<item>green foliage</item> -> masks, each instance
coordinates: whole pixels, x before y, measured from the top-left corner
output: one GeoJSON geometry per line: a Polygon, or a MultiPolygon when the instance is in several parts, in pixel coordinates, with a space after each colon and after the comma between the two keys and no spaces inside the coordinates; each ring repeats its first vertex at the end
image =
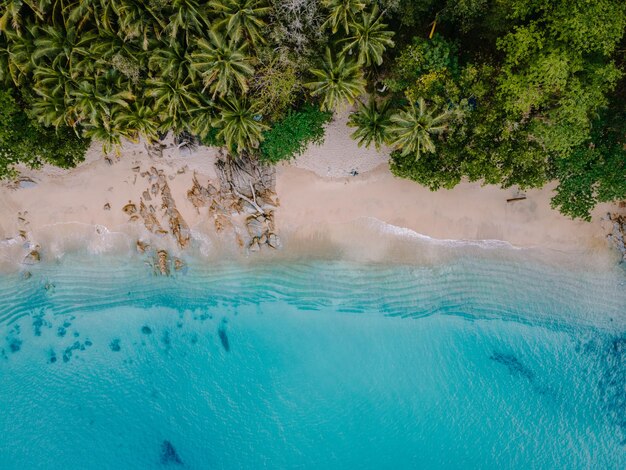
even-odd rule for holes
{"type": "Polygon", "coordinates": [[[620,103],[622,108],[613,113],[606,113],[594,123],[594,130],[591,141],[587,142],[575,149],[569,157],[557,160],[556,165],[556,172],[559,183],[556,189],[556,195],[552,200],[552,206],[559,209],[563,213],[573,218],[582,218],[590,221],[590,212],[597,203],[626,199],[626,112],[623,107],[624,103],[620,103]],[[604,121],[608,117],[610,121],[604,121]]]}
{"type": "Polygon", "coordinates": [[[346,104],[352,104],[358,96],[364,94],[366,83],[361,70],[356,62],[347,60],[345,56],[340,53],[337,58],[333,56],[329,48],[327,48],[324,57],[322,68],[311,70],[311,74],[315,77],[305,85],[311,89],[311,97],[321,97],[321,110],[334,110],[339,107],[346,104]]]}
{"type": "Polygon", "coordinates": [[[255,75],[251,82],[251,90],[253,99],[258,103],[260,112],[270,120],[275,121],[281,118],[285,112],[294,102],[301,90],[302,85],[298,77],[298,64],[285,54],[277,54],[273,51],[264,51],[259,60],[255,75]]]}
{"type": "Polygon", "coordinates": [[[402,50],[396,60],[392,75],[384,81],[393,92],[402,92],[413,85],[423,76],[427,74],[438,74],[442,76],[449,74],[455,76],[458,72],[458,50],[455,43],[444,38],[437,33],[432,40],[415,37],[412,42],[402,50]]]}
{"type": "Polygon", "coordinates": [[[263,34],[263,30],[267,25],[263,18],[269,15],[272,9],[268,5],[265,0],[216,0],[209,3],[214,10],[224,13],[223,16],[213,25],[222,29],[236,42],[242,39],[246,39],[251,44],[256,47],[267,42],[263,34]]]}
{"type": "Polygon", "coordinates": [[[412,102],[421,97],[440,105],[464,111],[449,123],[444,138],[437,139],[434,153],[425,153],[416,161],[412,152],[397,151],[392,154],[391,167],[394,174],[411,179],[434,189],[452,187],[464,178],[505,186],[538,187],[556,177],[560,182],[552,205],[570,216],[587,218],[595,203],[624,198],[624,129],[617,140],[614,125],[618,107],[612,106],[600,123],[597,115],[614,100],[618,82],[624,73],[617,49],[623,37],[626,24],[626,4],[618,0],[591,2],[584,0],[509,0],[506,4],[479,0],[450,0],[439,21],[438,31],[445,30],[447,22],[459,31],[456,41],[418,39],[401,49],[394,68],[384,81],[395,97],[403,96],[412,102]],[[459,55],[456,44],[473,51],[464,58],[459,55]]]}
{"type": "Polygon", "coordinates": [[[225,142],[222,138],[218,138],[219,130],[218,128],[212,128],[207,131],[201,139],[201,143],[206,146],[221,147],[227,146],[225,142]]]}
{"type": "Polygon", "coordinates": [[[542,147],[546,152],[559,157],[567,156],[573,148],[589,139],[592,120],[600,109],[608,104],[607,94],[613,90],[622,73],[613,61],[605,57],[612,53],[623,34],[626,23],[626,4],[615,0],[592,2],[561,0],[554,2],[544,1],[531,3],[518,1],[513,13],[518,19],[529,19],[498,41],[498,48],[506,54],[497,86],[502,105],[510,120],[529,122],[527,137],[542,147]]]}
{"type": "Polygon", "coordinates": [[[263,132],[269,127],[261,122],[261,118],[255,105],[243,100],[235,98],[231,98],[220,103],[220,118],[216,124],[219,129],[215,139],[223,140],[228,150],[234,153],[239,154],[247,150],[256,149],[263,139],[263,132]]]}
{"type": "Polygon", "coordinates": [[[245,52],[247,45],[238,41],[237,36],[233,36],[229,39],[216,31],[210,30],[208,40],[201,39],[197,41],[198,50],[191,54],[192,66],[201,75],[205,88],[209,88],[213,92],[212,96],[213,100],[217,96],[224,97],[239,91],[245,93],[248,89],[247,79],[254,73],[254,68],[250,64],[245,52]]]}
{"type": "Polygon", "coordinates": [[[423,153],[434,153],[436,149],[434,137],[445,133],[449,123],[456,113],[446,110],[429,109],[424,99],[420,97],[416,103],[412,103],[408,106],[399,109],[390,116],[390,124],[387,129],[390,143],[398,150],[403,157],[412,154],[417,161],[423,153]]]}
{"type": "Polygon", "coordinates": [[[261,160],[273,163],[293,158],[303,153],[311,143],[318,144],[324,143],[324,126],[332,119],[332,113],[322,111],[318,108],[306,104],[301,110],[291,112],[282,120],[274,125],[271,130],[265,132],[263,141],[260,147],[260,156],[261,160]]]}
{"type": "Polygon", "coordinates": [[[365,145],[368,149],[372,142],[379,151],[382,146],[390,141],[389,129],[391,124],[390,118],[390,102],[377,103],[375,96],[370,96],[367,105],[360,102],[358,111],[351,113],[348,122],[348,126],[356,128],[355,132],[351,134],[352,138],[358,141],[358,147],[365,145]]]}
{"type": "Polygon", "coordinates": [[[364,9],[367,2],[363,0],[322,0],[322,3],[329,11],[328,17],[324,25],[331,29],[333,34],[338,32],[341,27],[344,31],[348,35],[350,26],[354,19],[356,14],[364,9]]]}
{"type": "Polygon", "coordinates": [[[368,66],[374,65],[381,65],[383,61],[383,55],[386,49],[394,46],[392,39],[394,32],[387,30],[387,25],[382,22],[382,17],[376,4],[370,12],[363,12],[360,16],[360,20],[350,24],[351,35],[343,40],[345,44],[343,53],[352,53],[353,49],[358,52],[358,63],[368,66]]]}
{"type": "Polygon", "coordinates": [[[21,109],[8,91],[0,91],[0,179],[15,176],[14,165],[21,163],[35,169],[45,163],[52,164],[64,168],[69,168],[84,160],[84,156],[90,140],[78,138],[71,129],[64,127],[57,130],[43,127],[29,119],[25,112],[21,109]]]}
{"type": "Polygon", "coordinates": [[[323,138],[323,125],[335,108],[356,102],[365,92],[385,94],[384,101],[374,95],[349,118],[359,145],[393,145],[391,171],[432,188],[451,187],[464,178],[506,186],[537,187],[556,177],[560,181],[553,204],[568,215],[586,217],[595,203],[623,197],[623,130],[618,132],[617,118],[625,120],[616,103],[624,75],[624,31],[626,27],[626,3],[622,0],[195,0],[77,0],[36,1],[0,0],[0,82],[4,90],[16,90],[14,95],[3,93],[0,176],[6,176],[18,161],[35,167],[45,161],[70,166],[80,159],[89,138],[100,140],[108,151],[125,139],[155,140],[162,132],[191,133],[205,143],[225,146],[234,153],[245,154],[261,145],[261,158],[274,162],[289,158],[323,138]],[[288,112],[296,103],[305,104],[298,112],[288,112]],[[434,24],[437,30],[432,39],[427,38],[434,24]],[[306,105],[318,102],[321,112],[306,105]]]}

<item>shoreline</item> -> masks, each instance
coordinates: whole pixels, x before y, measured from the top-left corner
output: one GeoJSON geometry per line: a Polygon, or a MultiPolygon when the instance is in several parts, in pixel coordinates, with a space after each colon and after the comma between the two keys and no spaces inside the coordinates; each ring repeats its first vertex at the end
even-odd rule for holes
{"type": "Polygon", "coordinates": [[[506,201],[521,194],[515,190],[464,182],[453,189],[433,192],[411,181],[396,178],[389,171],[385,155],[368,152],[357,175],[348,176],[363,152],[355,143],[336,145],[336,132],[345,132],[343,121],[329,126],[325,145],[310,147],[301,158],[276,166],[276,206],[273,210],[276,232],[283,242],[283,249],[263,248],[262,253],[251,253],[241,246],[241,230],[234,226],[230,233],[217,233],[214,221],[206,207],[196,207],[187,197],[195,176],[202,184],[216,180],[215,162],[220,149],[201,147],[191,154],[182,154],[170,141],[157,156],[142,143],[125,143],[118,157],[105,159],[98,142],[91,145],[85,162],[70,171],[47,167],[40,170],[22,170],[24,186],[12,189],[6,184],[0,185],[0,271],[28,269],[24,261],[34,246],[42,252],[41,261],[59,259],[67,252],[86,250],[99,255],[109,252],[134,250],[136,241],[143,240],[157,249],[165,249],[174,256],[190,256],[171,237],[150,233],[122,208],[146,196],[144,177],[151,181],[149,171],[152,167],[170,187],[176,210],[187,225],[195,251],[208,259],[231,258],[295,259],[300,258],[342,258],[366,261],[392,262],[433,260],[434,249],[415,248],[414,241],[443,247],[486,246],[536,249],[574,258],[583,255],[602,259],[601,264],[616,264],[619,256],[606,239],[610,225],[601,217],[608,212],[625,211],[604,203],[594,210],[592,222],[572,221],[549,207],[551,187],[526,191],[524,200],[506,201]],[[330,162],[335,166],[331,176],[327,176],[330,162]]]}

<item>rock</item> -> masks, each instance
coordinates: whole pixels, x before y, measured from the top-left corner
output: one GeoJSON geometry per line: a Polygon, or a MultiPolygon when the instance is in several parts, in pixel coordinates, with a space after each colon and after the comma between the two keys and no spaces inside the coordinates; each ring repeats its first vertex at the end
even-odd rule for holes
{"type": "Polygon", "coordinates": [[[37,184],[34,180],[30,179],[32,178],[24,177],[23,176],[19,178],[18,183],[18,187],[21,189],[31,188],[37,185],[37,184]]]}
{"type": "Polygon", "coordinates": [[[249,246],[249,251],[252,252],[259,252],[260,250],[259,239],[256,237],[254,237],[251,242],[249,246]]]}
{"type": "Polygon", "coordinates": [[[171,193],[168,183],[163,179],[161,185],[162,207],[166,210],[166,214],[169,219],[169,223],[170,229],[181,249],[186,248],[190,240],[190,232],[189,227],[176,207],[176,205],[171,193]]]}
{"type": "Polygon", "coordinates": [[[26,272],[23,272],[22,277],[23,280],[27,280],[31,278],[32,277],[32,273],[28,271],[24,271],[26,272]]]}
{"type": "Polygon", "coordinates": [[[267,243],[268,239],[268,238],[266,234],[267,233],[263,233],[260,238],[258,243],[262,245],[267,243]]]}
{"type": "Polygon", "coordinates": [[[187,191],[187,198],[194,206],[197,209],[204,206],[208,206],[211,195],[208,187],[203,187],[199,182],[196,176],[194,174],[193,181],[193,185],[191,189],[187,191]]]}
{"type": "Polygon", "coordinates": [[[163,230],[162,226],[154,214],[156,211],[151,204],[148,209],[142,199],[141,203],[140,201],[139,213],[143,219],[145,227],[151,232],[156,233],[163,230]]]}
{"type": "Polygon", "coordinates": [[[175,258],[174,261],[174,267],[176,271],[179,271],[183,269],[184,267],[184,263],[181,259],[177,258],[175,258]]]}
{"type": "Polygon", "coordinates": [[[258,218],[254,216],[251,216],[246,219],[246,227],[248,232],[251,237],[260,237],[266,229],[264,222],[264,219],[260,217],[258,218]]]}
{"type": "Polygon", "coordinates": [[[157,262],[156,267],[158,270],[158,274],[166,276],[170,276],[170,267],[169,256],[166,250],[159,250],[157,254],[157,262]]]}
{"type": "Polygon", "coordinates": [[[106,203],[103,207],[104,210],[108,211],[112,208],[111,207],[110,203],[106,203]]]}
{"type": "Polygon", "coordinates": [[[140,166],[135,166],[137,167],[133,167],[132,170],[134,172],[138,172],[136,173],[140,172],[140,166]]]}
{"type": "Polygon", "coordinates": [[[26,255],[23,261],[23,264],[35,264],[39,262],[40,262],[41,258],[39,251],[37,249],[33,249],[26,255]]]}
{"type": "Polygon", "coordinates": [[[275,233],[270,232],[268,236],[267,244],[271,247],[275,249],[279,248],[280,246],[280,241],[278,237],[275,233]]]}
{"type": "Polygon", "coordinates": [[[612,227],[611,233],[607,235],[607,239],[616,247],[622,256],[622,261],[626,263],[626,216],[625,216],[615,214],[611,216],[610,215],[609,220],[613,222],[612,227]]]}
{"type": "Polygon", "coordinates": [[[136,243],[136,248],[139,253],[145,253],[145,252],[149,247],[150,245],[146,243],[139,240],[136,243]]]}
{"type": "Polygon", "coordinates": [[[130,201],[121,209],[128,215],[134,214],[137,212],[137,208],[135,204],[130,201]]]}

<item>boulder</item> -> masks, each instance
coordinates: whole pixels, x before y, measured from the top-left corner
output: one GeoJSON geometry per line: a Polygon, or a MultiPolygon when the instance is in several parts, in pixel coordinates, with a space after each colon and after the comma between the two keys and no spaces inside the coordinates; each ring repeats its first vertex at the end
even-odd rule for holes
{"type": "Polygon", "coordinates": [[[33,249],[26,255],[23,261],[23,264],[35,264],[41,261],[41,257],[39,252],[38,249],[33,249]]]}

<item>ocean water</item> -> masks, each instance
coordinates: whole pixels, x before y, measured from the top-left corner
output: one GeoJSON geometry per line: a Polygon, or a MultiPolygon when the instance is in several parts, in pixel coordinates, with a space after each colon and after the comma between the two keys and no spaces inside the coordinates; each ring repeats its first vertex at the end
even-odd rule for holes
{"type": "Polygon", "coordinates": [[[154,277],[139,257],[77,256],[33,267],[29,280],[17,273],[0,275],[0,469],[147,469],[156,468],[221,469],[385,469],[619,469],[626,468],[626,274],[619,266],[596,269],[551,264],[501,249],[468,251],[429,265],[391,265],[309,260],[249,263],[189,261],[189,269],[170,278],[154,277]]]}

